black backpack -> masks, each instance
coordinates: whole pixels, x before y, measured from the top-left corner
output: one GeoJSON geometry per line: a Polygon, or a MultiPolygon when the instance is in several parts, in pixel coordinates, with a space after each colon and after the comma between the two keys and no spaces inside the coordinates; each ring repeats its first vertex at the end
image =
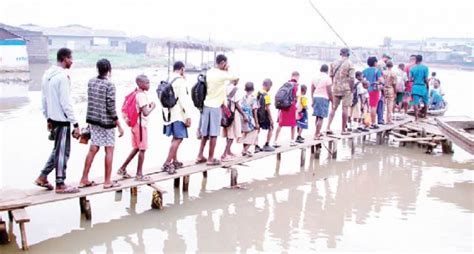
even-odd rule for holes
{"type": "Polygon", "coordinates": [[[295,99],[293,95],[293,90],[294,84],[290,82],[286,82],[283,86],[280,87],[275,96],[275,107],[278,109],[286,109],[290,108],[292,104],[293,104],[295,99]]]}
{"type": "Polygon", "coordinates": [[[180,77],[175,77],[171,82],[165,81],[161,81],[156,91],[157,93],[158,98],[162,106],[169,109],[173,108],[177,103],[178,99],[174,91],[172,84],[180,77]]]}
{"type": "Polygon", "coordinates": [[[195,107],[202,111],[202,110],[204,106],[204,101],[206,97],[207,93],[207,88],[206,77],[204,74],[200,74],[197,78],[197,83],[192,87],[191,92],[191,96],[193,103],[195,107]]]}
{"type": "Polygon", "coordinates": [[[259,123],[263,123],[267,122],[267,114],[265,100],[265,96],[263,93],[259,92],[258,91],[257,98],[257,99],[259,107],[257,110],[257,115],[258,121],[259,123]]]}

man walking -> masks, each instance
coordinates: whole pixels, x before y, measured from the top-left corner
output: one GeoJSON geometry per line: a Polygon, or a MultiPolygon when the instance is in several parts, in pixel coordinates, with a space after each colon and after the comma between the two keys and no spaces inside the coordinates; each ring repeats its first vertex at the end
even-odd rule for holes
{"type": "Polygon", "coordinates": [[[422,56],[417,54],[416,59],[416,65],[410,69],[410,76],[413,82],[412,92],[414,103],[415,121],[417,121],[419,117],[419,107],[420,99],[422,99],[424,104],[422,115],[424,118],[427,111],[429,102],[428,95],[428,76],[429,74],[428,67],[422,64],[422,56]]]}
{"type": "Polygon", "coordinates": [[[207,85],[207,94],[204,103],[204,107],[201,114],[199,129],[198,131],[201,138],[201,143],[196,163],[203,163],[207,162],[207,165],[219,165],[220,161],[214,157],[214,153],[217,140],[217,136],[219,136],[221,119],[221,108],[226,100],[226,83],[230,81],[236,83],[239,78],[229,73],[229,66],[227,62],[227,57],[221,54],[216,57],[216,67],[209,70],[206,75],[207,85]],[[206,159],[203,154],[204,153],[204,149],[208,140],[210,141],[208,158],[206,159]]]}
{"type": "Polygon", "coordinates": [[[71,138],[71,123],[74,128],[72,135],[76,139],[80,136],[80,132],[78,122],[75,117],[70,100],[70,90],[71,83],[70,78],[65,70],[70,68],[73,62],[72,57],[72,51],[67,48],[61,48],[57,53],[57,64],[51,67],[45,72],[42,82],[42,108],[43,114],[47,120],[47,126],[50,133],[50,140],[54,140],[54,147],[51,154],[39,176],[35,182],[38,186],[43,187],[49,190],[54,190],[53,186],[47,180],[48,175],[56,168],[56,193],[74,193],[79,192],[78,188],[65,185],[67,163],[70,154],[71,138]]]}
{"type": "Polygon", "coordinates": [[[354,84],[355,69],[352,63],[349,59],[350,53],[348,48],[341,48],[340,53],[341,59],[336,61],[331,64],[330,76],[333,81],[333,100],[332,108],[330,113],[329,118],[327,129],[327,134],[334,134],[331,130],[331,124],[336,112],[339,105],[342,101],[342,135],[351,135],[347,130],[347,122],[348,114],[349,110],[352,105],[352,92],[354,84]]]}

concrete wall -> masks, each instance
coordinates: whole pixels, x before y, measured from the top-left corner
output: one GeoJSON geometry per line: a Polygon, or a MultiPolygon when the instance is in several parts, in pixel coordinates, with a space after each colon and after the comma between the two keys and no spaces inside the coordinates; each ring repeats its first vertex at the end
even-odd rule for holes
{"type": "Polygon", "coordinates": [[[26,46],[26,42],[22,40],[0,40],[0,71],[28,71],[29,69],[28,55],[26,46]]]}
{"type": "Polygon", "coordinates": [[[98,42],[91,37],[57,37],[49,36],[48,38],[49,48],[54,50],[59,49],[63,47],[67,47],[73,50],[80,51],[103,51],[126,52],[126,43],[125,39],[117,38],[103,38],[105,43],[101,45],[93,45],[98,42]]]}

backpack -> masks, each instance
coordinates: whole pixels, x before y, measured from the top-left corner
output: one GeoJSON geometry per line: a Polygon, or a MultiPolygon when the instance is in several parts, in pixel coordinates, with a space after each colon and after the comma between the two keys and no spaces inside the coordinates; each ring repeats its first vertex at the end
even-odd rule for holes
{"type": "Polygon", "coordinates": [[[124,102],[122,106],[122,114],[125,121],[129,127],[132,127],[136,125],[139,114],[136,104],[136,96],[138,92],[136,88],[135,90],[126,96],[124,102]]]}
{"type": "Polygon", "coordinates": [[[295,99],[293,93],[294,84],[290,82],[288,82],[284,84],[284,85],[280,87],[275,96],[275,107],[278,109],[286,109],[290,108],[292,104],[293,104],[295,99]]]}
{"type": "Polygon", "coordinates": [[[198,78],[197,79],[197,83],[192,87],[191,92],[191,96],[193,103],[195,107],[202,111],[203,107],[204,107],[204,103],[207,93],[207,89],[206,76],[203,74],[199,74],[198,78]]]}
{"type": "Polygon", "coordinates": [[[229,127],[233,123],[235,116],[235,109],[233,112],[231,109],[231,98],[234,97],[235,93],[236,93],[238,88],[236,87],[233,88],[233,89],[227,97],[227,105],[223,105],[221,108],[222,113],[221,120],[221,126],[225,128],[229,127]]]}
{"type": "Polygon", "coordinates": [[[257,116],[259,123],[263,123],[267,122],[267,114],[265,100],[265,96],[263,93],[259,92],[258,92],[257,96],[257,100],[259,107],[257,110],[257,116]]]}
{"type": "Polygon", "coordinates": [[[165,108],[171,109],[172,108],[176,105],[179,98],[178,97],[177,98],[172,85],[176,80],[180,78],[181,77],[175,77],[171,82],[165,81],[161,81],[156,91],[157,93],[158,98],[162,106],[165,108]]]}

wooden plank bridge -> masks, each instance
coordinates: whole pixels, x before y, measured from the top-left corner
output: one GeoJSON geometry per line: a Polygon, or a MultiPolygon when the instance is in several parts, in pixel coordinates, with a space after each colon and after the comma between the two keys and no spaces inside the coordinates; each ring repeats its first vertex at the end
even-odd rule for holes
{"type": "Polygon", "coordinates": [[[25,225],[30,220],[26,211],[26,207],[66,200],[78,198],[81,212],[85,215],[86,219],[91,219],[92,211],[90,201],[86,198],[89,196],[109,192],[117,192],[126,189],[130,189],[132,197],[138,194],[137,188],[141,186],[148,186],[153,188],[152,207],[158,209],[163,209],[163,195],[164,191],[158,187],[155,183],[174,179],[174,186],[179,189],[180,183],[180,178],[182,178],[182,186],[183,192],[188,191],[190,176],[201,172],[206,179],[207,177],[207,171],[218,168],[230,168],[230,187],[238,187],[238,171],[232,166],[246,163],[252,161],[271,156],[276,155],[277,162],[281,161],[282,153],[288,152],[297,149],[301,150],[300,165],[305,165],[306,155],[306,150],[310,148],[312,156],[319,158],[321,150],[323,146],[327,148],[330,157],[337,158],[337,142],[340,140],[347,140],[351,148],[351,153],[355,154],[355,139],[360,138],[364,141],[371,135],[376,135],[376,142],[380,144],[391,135],[392,135],[401,142],[446,142],[445,138],[439,136],[433,129],[430,136],[420,137],[408,136],[409,130],[414,131],[418,128],[425,129],[412,124],[412,117],[407,119],[396,121],[391,125],[384,125],[377,129],[359,133],[353,133],[350,135],[337,135],[326,136],[321,140],[314,140],[309,138],[302,144],[291,146],[287,142],[273,152],[262,152],[255,154],[251,157],[239,157],[232,161],[224,162],[220,165],[216,166],[209,166],[205,164],[195,164],[192,162],[185,163],[184,167],[178,170],[176,174],[171,175],[158,169],[152,169],[148,175],[152,179],[147,182],[138,182],[133,179],[119,179],[121,186],[104,190],[102,184],[95,186],[81,189],[81,192],[70,194],[57,194],[53,191],[49,191],[37,188],[28,190],[12,189],[0,189],[0,211],[8,211],[8,215],[10,221],[9,228],[9,239],[13,239],[12,230],[14,220],[20,227],[22,247],[24,250],[28,249],[27,239],[25,225]]]}

